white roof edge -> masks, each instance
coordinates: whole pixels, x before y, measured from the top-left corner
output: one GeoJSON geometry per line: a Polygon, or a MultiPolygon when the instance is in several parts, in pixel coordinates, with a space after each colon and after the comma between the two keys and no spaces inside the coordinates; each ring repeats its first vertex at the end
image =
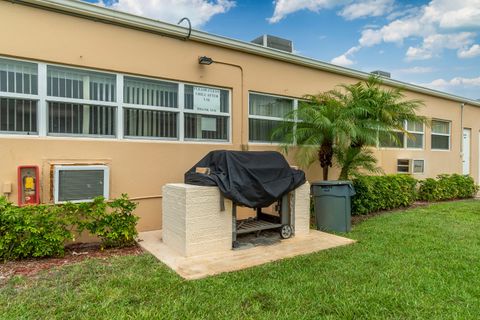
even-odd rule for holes
{"type": "MultiPolygon", "coordinates": [[[[75,15],[117,24],[163,34],[175,37],[186,37],[187,29],[183,27],[160,21],[127,13],[76,0],[10,0],[10,2],[31,5],[38,7],[51,9],[75,15]]],[[[364,72],[331,64],[317,60],[270,48],[265,47],[251,43],[211,34],[201,31],[193,29],[191,34],[190,39],[196,41],[245,52],[300,65],[331,72],[337,74],[349,76],[359,79],[366,79],[372,74],[364,72]]],[[[480,101],[475,100],[451,94],[404,82],[387,78],[382,78],[383,83],[391,86],[398,87],[412,91],[480,107],[480,101]]]]}

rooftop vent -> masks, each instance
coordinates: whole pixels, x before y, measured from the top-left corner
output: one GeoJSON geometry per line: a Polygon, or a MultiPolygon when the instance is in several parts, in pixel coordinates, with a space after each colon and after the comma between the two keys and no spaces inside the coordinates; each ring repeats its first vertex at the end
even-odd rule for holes
{"type": "Polygon", "coordinates": [[[261,45],[265,47],[271,48],[292,53],[293,51],[293,45],[291,40],[289,40],[277,37],[270,35],[263,35],[251,41],[253,43],[261,45]]]}
{"type": "Polygon", "coordinates": [[[376,71],[372,71],[371,74],[377,75],[382,77],[391,78],[391,73],[385,71],[379,70],[374,70],[376,71]]]}

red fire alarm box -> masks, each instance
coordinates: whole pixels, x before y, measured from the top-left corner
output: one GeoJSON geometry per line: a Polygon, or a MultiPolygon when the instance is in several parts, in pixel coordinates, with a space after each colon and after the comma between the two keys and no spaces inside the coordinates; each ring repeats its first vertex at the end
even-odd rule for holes
{"type": "Polygon", "coordinates": [[[39,170],[38,166],[18,166],[18,203],[21,207],[23,205],[34,204],[39,204],[40,200],[39,189],[39,170]]]}

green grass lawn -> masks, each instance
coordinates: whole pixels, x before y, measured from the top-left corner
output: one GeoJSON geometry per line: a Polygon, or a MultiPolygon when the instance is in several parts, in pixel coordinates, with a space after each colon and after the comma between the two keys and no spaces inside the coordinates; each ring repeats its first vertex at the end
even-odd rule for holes
{"type": "Polygon", "coordinates": [[[184,281],[150,255],[119,257],[106,260],[91,260],[44,273],[37,279],[16,277],[0,290],[0,319],[198,319],[333,319],[376,318],[411,319],[415,318],[436,319],[477,319],[480,315],[480,201],[471,200],[438,204],[374,217],[356,226],[347,236],[359,240],[356,244],[309,255],[281,261],[241,271],[194,281],[184,281]]]}

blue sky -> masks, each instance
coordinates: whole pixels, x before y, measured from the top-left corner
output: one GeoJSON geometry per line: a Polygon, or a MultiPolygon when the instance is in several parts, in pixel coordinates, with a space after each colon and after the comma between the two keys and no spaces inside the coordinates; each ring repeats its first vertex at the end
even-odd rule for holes
{"type": "Polygon", "coordinates": [[[115,9],[174,23],[184,16],[190,17],[196,29],[245,41],[249,41],[265,33],[282,37],[292,40],[297,54],[367,72],[380,69],[391,72],[392,78],[425,86],[474,99],[480,99],[480,0],[442,0],[420,1],[378,0],[235,0],[107,0],[99,4],[115,9]]]}

